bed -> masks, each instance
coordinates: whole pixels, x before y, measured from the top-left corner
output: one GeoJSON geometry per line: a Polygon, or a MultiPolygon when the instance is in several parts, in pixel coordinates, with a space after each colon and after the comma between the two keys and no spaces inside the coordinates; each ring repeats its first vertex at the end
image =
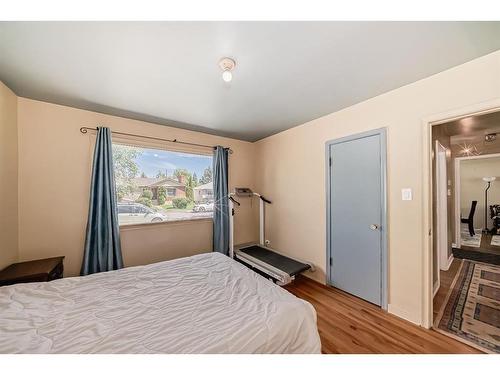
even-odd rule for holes
{"type": "Polygon", "coordinates": [[[216,253],[210,253],[142,266],[132,267],[88,276],[67,278],[45,283],[19,284],[0,288],[0,353],[320,353],[321,346],[316,323],[316,312],[312,306],[226,256],[216,253]]]}

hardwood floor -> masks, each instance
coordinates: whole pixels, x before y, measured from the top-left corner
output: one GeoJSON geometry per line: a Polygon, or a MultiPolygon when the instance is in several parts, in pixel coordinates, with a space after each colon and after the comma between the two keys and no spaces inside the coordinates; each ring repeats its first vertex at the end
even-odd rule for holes
{"type": "Polygon", "coordinates": [[[285,288],[298,297],[308,301],[315,307],[318,317],[318,327],[322,343],[322,352],[327,353],[478,353],[477,350],[432,330],[425,329],[385,312],[378,307],[360,299],[334,288],[325,286],[305,277],[298,277],[296,281],[285,288]]]}
{"type": "Polygon", "coordinates": [[[435,320],[444,302],[453,281],[458,271],[459,267],[461,263],[461,259],[454,259],[448,271],[440,271],[440,287],[433,300],[433,320],[435,320]]]}
{"type": "Polygon", "coordinates": [[[463,245],[459,248],[453,248],[452,251],[455,258],[460,258],[473,260],[493,264],[500,265],[500,246],[491,245],[492,235],[490,234],[482,234],[480,246],[479,248],[476,248],[463,245]]]}
{"type": "Polygon", "coordinates": [[[471,251],[476,251],[490,253],[499,255],[500,253],[500,248],[499,246],[491,245],[492,235],[488,233],[488,234],[483,233],[481,237],[480,247],[479,248],[471,247],[463,245],[460,247],[463,249],[471,251]]]}

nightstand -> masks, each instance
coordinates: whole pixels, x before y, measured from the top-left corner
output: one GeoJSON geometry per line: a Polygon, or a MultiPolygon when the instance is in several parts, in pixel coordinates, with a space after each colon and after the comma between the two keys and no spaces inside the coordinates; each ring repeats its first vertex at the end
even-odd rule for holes
{"type": "Polygon", "coordinates": [[[9,266],[0,272],[0,286],[3,286],[20,283],[39,282],[44,282],[58,279],[63,277],[63,262],[64,256],[50,258],[16,263],[9,266]]]}

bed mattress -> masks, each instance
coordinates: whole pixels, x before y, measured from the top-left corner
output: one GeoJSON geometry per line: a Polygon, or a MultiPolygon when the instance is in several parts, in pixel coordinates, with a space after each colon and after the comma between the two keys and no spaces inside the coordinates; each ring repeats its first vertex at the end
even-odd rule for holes
{"type": "Polygon", "coordinates": [[[185,258],[80,277],[67,278],[45,283],[19,284],[0,288],[0,353],[320,353],[321,346],[316,323],[316,312],[311,305],[229,258],[217,253],[208,253],[185,258]]]}

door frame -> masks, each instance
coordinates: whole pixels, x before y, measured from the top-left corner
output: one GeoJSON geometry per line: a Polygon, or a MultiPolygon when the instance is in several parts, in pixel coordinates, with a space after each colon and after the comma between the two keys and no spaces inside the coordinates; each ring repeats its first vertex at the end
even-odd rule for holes
{"type": "Polygon", "coordinates": [[[326,187],[326,284],[332,286],[331,281],[331,267],[330,260],[331,256],[330,252],[332,239],[331,238],[331,180],[330,147],[336,144],[347,142],[376,135],[380,135],[381,175],[381,202],[382,206],[381,215],[381,266],[381,308],[387,311],[388,307],[388,236],[387,203],[387,132],[386,127],[372,130],[347,136],[325,142],[325,165],[326,187]]]}
{"type": "MultiPolygon", "coordinates": [[[[445,227],[446,229],[444,235],[446,239],[446,245],[445,249],[439,248],[438,255],[438,268],[446,271],[449,267],[448,246],[449,239],[448,238],[448,178],[447,171],[446,158],[447,148],[440,143],[436,139],[436,145],[439,150],[436,149],[436,189],[438,208],[439,206],[440,198],[439,193],[442,192],[441,189],[444,189],[446,198],[445,204],[446,206],[446,210],[443,215],[439,208],[436,213],[436,218],[438,222],[436,228],[439,228],[439,226],[444,220],[446,223],[445,227]],[[444,168],[445,176],[445,186],[441,186],[440,182],[438,178],[443,171],[441,169],[438,158],[438,154],[445,154],[445,164],[444,168]]],[[[441,234],[438,230],[436,234],[437,238],[437,244],[439,244],[440,237],[438,236],[441,234]]],[[[439,281],[439,275],[438,278],[439,281]]]]}
{"type": "Polygon", "coordinates": [[[436,170],[435,169],[436,189],[436,243],[437,277],[433,287],[435,297],[441,285],[441,270],[447,271],[450,267],[451,263],[453,260],[453,254],[448,257],[448,246],[449,242],[448,233],[448,229],[449,225],[448,220],[448,168],[447,163],[448,163],[446,155],[449,150],[436,140],[434,151],[436,170]],[[445,195],[444,200],[445,206],[443,211],[441,195],[444,191],[445,195]],[[442,235],[446,240],[443,247],[440,242],[443,240],[442,235]],[[443,169],[444,171],[444,181],[441,181],[443,169]],[[444,163],[442,163],[442,159],[440,159],[444,154],[444,163]]]}
{"type": "Polygon", "coordinates": [[[433,211],[432,192],[433,177],[432,168],[432,127],[438,125],[448,122],[472,116],[485,114],[500,111],[500,99],[494,99],[489,101],[478,103],[442,113],[439,113],[423,118],[421,122],[423,135],[422,150],[423,163],[422,168],[422,206],[423,212],[422,239],[423,243],[422,260],[422,284],[423,288],[422,293],[422,298],[421,325],[425,328],[431,328],[433,323],[433,234],[432,230],[433,226],[433,220],[432,215],[433,211]]]}

